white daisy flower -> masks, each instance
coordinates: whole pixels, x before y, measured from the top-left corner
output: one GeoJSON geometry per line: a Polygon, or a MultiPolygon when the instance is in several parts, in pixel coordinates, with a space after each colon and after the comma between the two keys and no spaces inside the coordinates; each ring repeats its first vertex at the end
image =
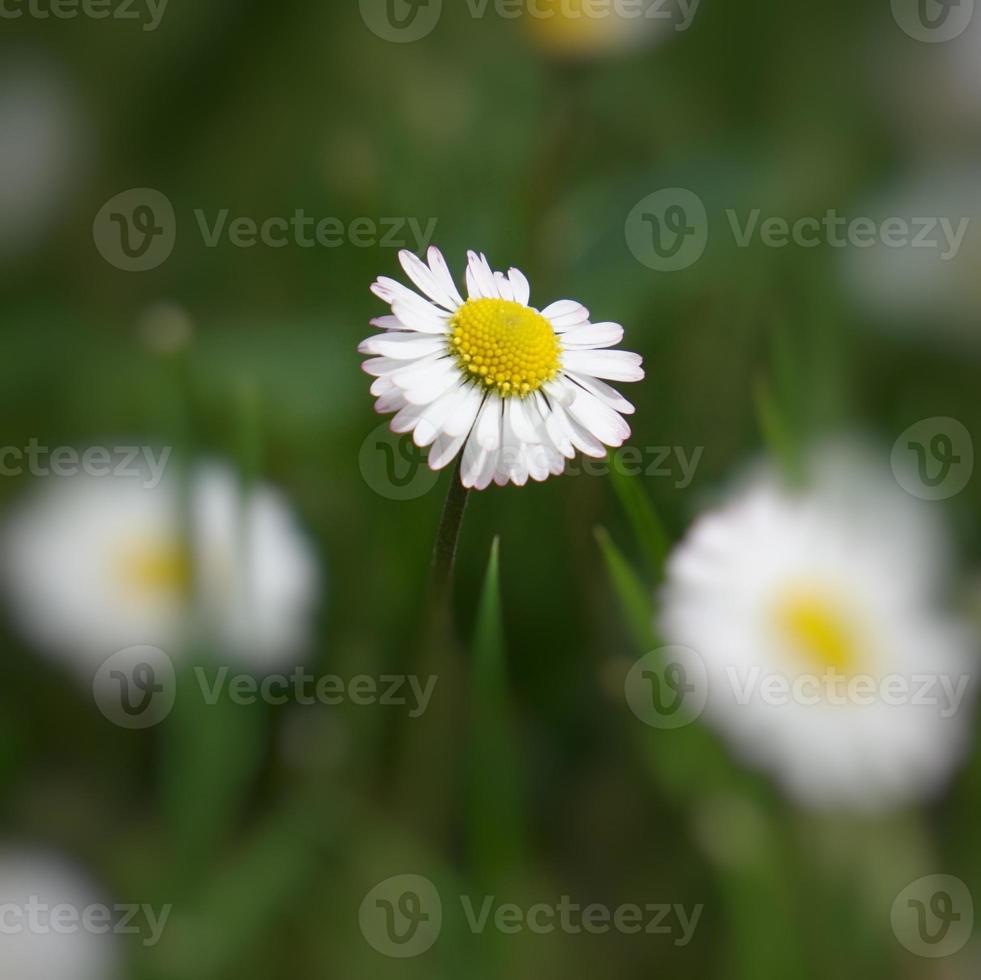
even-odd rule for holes
{"type": "Polygon", "coordinates": [[[3,911],[3,921],[0,925],[0,976],[18,980],[109,980],[120,975],[117,944],[114,935],[66,925],[69,908],[74,920],[80,924],[91,909],[108,907],[96,888],[85,875],[58,856],[18,849],[0,851],[0,907],[3,911]]]}
{"type": "Polygon", "coordinates": [[[790,795],[809,806],[874,808],[905,802],[938,790],[966,749],[973,698],[974,650],[965,628],[942,611],[939,601],[947,563],[944,538],[926,504],[904,494],[886,470],[879,471],[849,447],[827,447],[813,457],[813,482],[807,490],[792,491],[772,469],[761,470],[725,505],[701,518],[670,558],[660,618],[662,639],[688,649],[679,657],[689,678],[707,678],[705,719],[725,735],[745,762],[772,772],[790,795]]]}
{"type": "Polygon", "coordinates": [[[235,658],[260,672],[296,662],[308,640],[319,586],[317,564],[283,497],[263,484],[244,493],[231,469],[207,464],[190,474],[185,511],[181,511],[184,489],[176,476],[167,475],[155,486],[136,478],[82,476],[54,479],[9,518],[3,530],[2,580],[23,631],[54,657],[80,668],[88,678],[109,655],[133,645],[155,646],[174,656],[193,638],[200,638],[218,655],[235,658]]]}
{"type": "Polygon", "coordinates": [[[397,433],[412,433],[416,446],[429,448],[429,467],[439,471],[462,453],[461,480],[465,487],[483,489],[491,483],[524,485],[529,478],[539,482],[563,472],[565,462],[578,452],[601,459],[608,447],[620,447],[631,433],[623,417],[635,408],[605,381],[639,381],[644,377],[639,354],[608,349],[622,340],[623,328],[615,323],[590,323],[589,311],[577,302],[562,299],[540,311],[529,305],[530,285],[522,273],[512,268],[506,275],[492,270],[484,256],[468,252],[468,299],[461,298],[440,250],[429,248],[428,265],[409,252],[400,252],[402,267],[425,297],[395,281],[381,276],[371,290],[392,307],[392,315],[371,321],[386,332],[363,341],[358,351],[373,356],[362,365],[376,379],[371,388],[378,413],[395,413],[390,427],[397,433]]]}

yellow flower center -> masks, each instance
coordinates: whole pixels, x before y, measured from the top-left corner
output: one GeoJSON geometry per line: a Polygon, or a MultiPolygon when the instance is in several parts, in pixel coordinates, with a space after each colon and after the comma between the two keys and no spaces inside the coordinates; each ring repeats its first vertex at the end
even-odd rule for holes
{"type": "Polygon", "coordinates": [[[514,395],[524,396],[535,391],[556,375],[560,367],[560,345],[551,324],[538,312],[512,301],[488,299],[466,301],[451,320],[450,349],[466,372],[489,389],[495,389],[503,397],[514,395]]]}
{"type": "Polygon", "coordinates": [[[857,626],[834,599],[809,590],[790,593],[778,602],[775,608],[775,620],[782,637],[800,657],[812,665],[839,673],[853,673],[861,659],[861,643],[857,626]]]}
{"type": "Polygon", "coordinates": [[[166,593],[185,595],[191,588],[191,570],[190,557],[185,547],[176,541],[147,539],[133,542],[120,553],[118,567],[120,577],[125,586],[132,591],[142,593],[166,593]]]}

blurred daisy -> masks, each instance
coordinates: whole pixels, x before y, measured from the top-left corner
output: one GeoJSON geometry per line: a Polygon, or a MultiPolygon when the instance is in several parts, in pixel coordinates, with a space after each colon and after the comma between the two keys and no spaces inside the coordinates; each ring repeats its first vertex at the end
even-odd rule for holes
{"type": "Polygon", "coordinates": [[[90,156],[90,135],[72,83],[45,59],[19,52],[5,57],[0,67],[0,261],[18,257],[38,246],[50,229],[64,213],[66,200],[84,175],[90,156]]]}
{"type": "Polygon", "coordinates": [[[462,452],[461,479],[464,486],[484,489],[491,483],[524,485],[529,478],[540,482],[563,471],[565,462],[578,452],[601,459],[608,447],[620,447],[631,433],[622,415],[634,412],[633,406],[604,381],[638,381],[645,377],[638,354],[608,349],[622,340],[623,328],[615,323],[590,323],[588,310],[577,302],[562,299],[540,311],[529,305],[530,287],[524,275],[514,268],[506,274],[492,271],[485,257],[470,253],[467,274],[468,300],[461,298],[440,250],[429,248],[428,265],[405,250],[399,255],[404,270],[425,297],[389,278],[378,278],[371,290],[392,307],[392,314],[371,322],[386,332],[363,341],[358,351],[374,356],[362,365],[376,379],[371,388],[378,413],[396,413],[390,427],[397,433],[411,433],[418,447],[431,446],[428,461],[434,471],[445,467],[462,452]]]}
{"type": "Polygon", "coordinates": [[[811,806],[872,808],[899,803],[937,791],[963,754],[970,731],[973,693],[973,649],[965,628],[942,612],[938,602],[947,564],[944,539],[928,506],[902,492],[886,470],[880,472],[849,447],[834,446],[815,454],[811,488],[798,492],[788,489],[774,471],[762,469],[726,504],[701,519],[671,557],[660,619],[664,640],[688,648],[688,676],[707,676],[706,719],[726,736],[746,761],[773,773],[790,795],[811,806]]]}
{"type": "MultiPolygon", "coordinates": [[[[943,153],[961,147],[967,149],[976,148],[981,140],[981,18],[974,12],[962,33],[942,43],[910,45],[904,34],[895,35],[892,46],[884,46],[879,33],[867,49],[877,53],[870,61],[874,71],[873,81],[887,114],[918,156],[928,155],[940,148],[943,153]]],[[[966,4],[950,3],[947,12],[956,18],[966,8],[966,4]]]]}
{"type": "Polygon", "coordinates": [[[894,241],[884,234],[868,247],[843,249],[842,268],[845,284],[867,321],[888,333],[923,334],[933,340],[945,336],[967,345],[978,346],[977,320],[981,312],[981,281],[976,273],[981,257],[981,210],[976,191],[981,175],[981,167],[948,161],[925,167],[885,190],[861,212],[870,215],[883,230],[895,224],[900,233],[894,241]]]}
{"type": "Polygon", "coordinates": [[[540,0],[525,11],[521,21],[532,40],[549,54],[560,57],[579,58],[607,55],[637,47],[670,30],[670,23],[652,15],[659,12],[649,4],[638,3],[634,0],[609,0],[598,4],[593,0],[540,0]]]}
{"type": "Polygon", "coordinates": [[[25,632],[55,657],[71,662],[89,675],[112,653],[132,645],[150,645],[176,655],[193,638],[208,643],[216,654],[235,658],[260,672],[295,662],[308,640],[319,585],[316,563],[282,496],[262,484],[244,493],[233,471],[212,464],[194,470],[188,481],[185,512],[180,480],[167,475],[155,487],[133,477],[76,477],[54,480],[8,519],[3,535],[3,578],[14,612],[25,632]]]}
{"type": "Polygon", "coordinates": [[[69,907],[79,920],[86,911],[94,907],[105,908],[106,904],[90,881],[81,873],[58,857],[22,850],[0,851],[0,909],[4,910],[0,931],[0,976],[14,980],[111,980],[119,975],[116,941],[111,933],[99,933],[81,928],[54,928],[52,910],[69,907]]]}

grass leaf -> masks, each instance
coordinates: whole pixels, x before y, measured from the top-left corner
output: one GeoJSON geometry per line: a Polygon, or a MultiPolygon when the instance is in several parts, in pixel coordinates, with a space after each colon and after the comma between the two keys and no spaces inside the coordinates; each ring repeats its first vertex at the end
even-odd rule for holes
{"type": "Polygon", "coordinates": [[[492,547],[478,612],[472,659],[471,686],[471,740],[469,756],[469,817],[470,841],[477,880],[489,886],[510,869],[520,866],[524,849],[521,830],[519,773],[521,769],[508,687],[499,579],[499,543],[496,538],[492,547]]]}

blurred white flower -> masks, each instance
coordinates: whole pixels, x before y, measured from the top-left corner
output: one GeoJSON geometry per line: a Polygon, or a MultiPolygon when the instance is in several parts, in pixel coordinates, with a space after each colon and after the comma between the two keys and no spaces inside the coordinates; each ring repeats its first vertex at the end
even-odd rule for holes
{"type": "Polygon", "coordinates": [[[169,470],[157,486],[132,476],[53,478],[9,517],[3,531],[3,579],[14,612],[25,632],[54,657],[74,664],[88,676],[112,653],[132,645],[151,645],[176,655],[191,641],[205,642],[213,655],[238,659],[259,672],[296,663],[308,641],[319,587],[318,566],[280,493],[262,484],[243,491],[231,469],[208,464],[193,470],[185,487],[169,470]]]}
{"type": "Polygon", "coordinates": [[[78,182],[88,163],[90,153],[89,134],[81,122],[82,116],[70,86],[45,59],[19,53],[0,65],[0,262],[18,256],[35,248],[62,213],[71,190],[78,182]]]}
{"type": "Polygon", "coordinates": [[[905,802],[938,790],[964,753],[971,726],[975,671],[973,642],[965,626],[942,611],[940,602],[948,565],[945,540],[930,504],[913,499],[855,447],[828,446],[812,456],[810,488],[791,491],[773,469],[761,468],[728,502],[699,520],[671,557],[659,623],[664,641],[689,648],[690,676],[708,676],[705,719],[724,734],[744,761],[773,773],[789,794],[808,806],[873,809],[905,802]]]}
{"type": "Polygon", "coordinates": [[[911,43],[901,32],[894,35],[893,44],[884,48],[879,34],[869,41],[876,80],[884,105],[898,132],[902,133],[918,156],[930,155],[940,145],[947,149],[981,142],[981,16],[975,11],[965,30],[953,39],[931,44],[911,43]]]}
{"type": "Polygon", "coordinates": [[[105,902],[93,884],[79,871],[56,856],[22,850],[0,850],[0,908],[5,912],[0,926],[0,976],[8,980],[112,980],[119,975],[116,940],[111,933],[99,933],[81,928],[52,928],[50,911],[58,907],[69,907],[79,920],[85,910],[97,905],[105,907],[105,902]]]}
{"type": "Polygon", "coordinates": [[[981,348],[981,333],[976,325],[981,314],[981,279],[977,272],[981,259],[981,200],[976,192],[981,178],[980,167],[946,162],[918,172],[882,192],[861,213],[869,215],[885,230],[872,247],[852,247],[843,252],[843,273],[847,289],[871,324],[890,332],[946,337],[981,348]],[[889,220],[904,220],[911,233],[893,243],[886,234],[889,220]]]}

